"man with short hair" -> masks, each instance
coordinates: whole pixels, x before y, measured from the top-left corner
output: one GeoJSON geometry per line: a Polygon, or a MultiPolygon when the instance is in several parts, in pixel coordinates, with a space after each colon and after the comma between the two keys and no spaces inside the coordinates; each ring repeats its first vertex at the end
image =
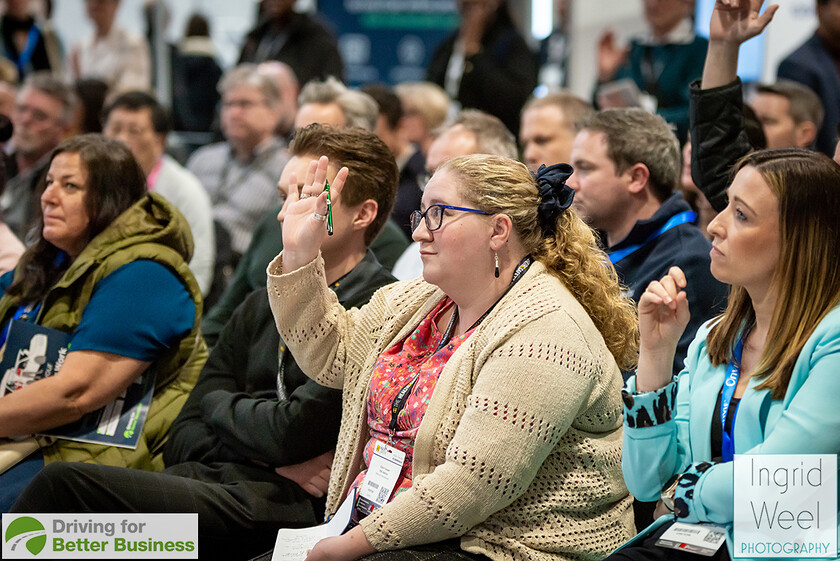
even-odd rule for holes
{"type": "Polygon", "coordinates": [[[779,64],[777,75],[779,79],[793,80],[808,87],[821,99],[825,114],[817,136],[816,146],[817,150],[831,156],[835,146],[835,129],[840,123],[840,0],[816,0],[816,11],[818,26],[814,34],[803,44],[779,64]]]}
{"type": "MultiPolygon", "coordinates": [[[[45,469],[20,498],[15,508],[27,512],[197,512],[201,558],[247,559],[273,546],[278,528],[316,525],[322,521],[326,486],[341,419],[341,391],[321,386],[304,375],[277,333],[264,286],[247,297],[226,326],[183,410],[173,425],[163,454],[167,469],[160,473],[75,463],[57,463],[45,469]]],[[[394,281],[366,248],[388,217],[396,193],[397,167],[387,147],[371,133],[357,129],[336,129],[314,125],[297,132],[285,177],[293,170],[302,182],[311,161],[328,155],[327,179],[332,182],[342,165],[350,171],[343,189],[332,201],[335,230],[321,251],[327,282],[345,308],[364,305],[377,289],[394,281]]]]}
{"type": "Polygon", "coordinates": [[[153,96],[144,92],[135,91],[123,94],[114,99],[104,111],[104,121],[103,132],[105,136],[121,141],[128,146],[146,175],[149,191],[157,192],[168,200],[185,216],[192,232],[194,243],[194,251],[189,265],[204,295],[208,294],[213,278],[215,258],[215,241],[212,205],[209,196],[195,176],[171,157],[164,153],[167,135],[170,130],[169,115],[153,96]]]}
{"type": "Polygon", "coordinates": [[[8,161],[6,189],[0,198],[0,212],[8,225],[18,237],[26,242],[40,212],[38,184],[47,167],[49,154],[64,138],[70,129],[77,103],[77,99],[71,88],[47,73],[40,72],[31,74],[17,93],[14,109],[10,115],[14,130],[11,142],[13,149],[8,161]]]}
{"type": "Polygon", "coordinates": [[[68,57],[69,78],[71,82],[87,78],[97,78],[107,83],[112,94],[133,90],[149,90],[151,86],[151,58],[148,44],[144,38],[115,24],[116,16],[121,0],[85,0],[86,13],[94,28],[94,34],[73,46],[68,57]]]}
{"type": "Polygon", "coordinates": [[[780,80],[773,84],[758,86],[752,99],[751,104],[763,128],[767,141],[767,148],[782,148],[795,147],[813,149],[824,115],[822,104],[818,96],[809,88],[799,83],[788,80],[780,80]]]}
{"type": "Polygon", "coordinates": [[[698,327],[722,309],[727,297],[727,287],[712,277],[709,269],[711,245],[693,223],[696,217],[680,194],[674,192],[680,177],[680,152],[676,137],[664,119],[640,109],[614,109],[600,112],[583,121],[572,148],[572,165],[575,171],[567,183],[575,190],[574,207],[589,225],[601,232],[606,251],[622,283],[629,288],[629,295],[637,302],[650,282],[662,278],[672,266],[679,266],[688,278],[687,293],[691,319],[678,345],[673,367],[675,374],[681,370],[688,347],[698,327]]]}
{"type": "Polygon", "coordinates": [[[523,108],[519,138],[524,162],[532,172],[536,172],[542,163],[548,166],[558,163],[566,163],[570,161],[571,151],[577,131],[577,124],[593,112],[592,104],[566,90],[539,97],[532,97],[523,108]]]}
{"type": "Polygon", "coordinates": [[[280,116],[275,132],[279,137],[290,140],[294,129],[294,122],[298,107],[297,99],[300,92],[300,86],[292,67],[282,62],[272,60],[261,63],[257,66],[260,72],[274,79],[280,93],[280,103],[281,107],[280,116]]]}
{"type": "Polygon", "coordinates": [[[328,124],[335,126],[360,127],[370,131],[375,131],[378,117],[378,108],[376,103],[368,94],[350,89],[334,78],[331,77],[323,81],[313,81],[304,86],[298,98],[298,109],[294,122],[294,128],[301,128],[312,123],[328,124]]]}
{"type": "Polygon", "coordinates": [[[200,181],[210,196],[213,206],[214,218],[229,234],[233,251],[240,256],[247,250],[254,225],[264,212],[274,205],[276,182],[289,158],[285,144],[273,134],[280,115],[280,98],[277,86],[273,79],[259,72],[256,65],[245,64],[233,68],[222,78],[219,88],[222,95],[221,128],[226,140],[200,148],[189,159],[187,167],[200,181]]]}
{"type": "MultiPolygon", "coordinates": [[[[429,148],[426,160],[426,174],[427,178],[434,174],[437,168],[445,162],[455,157],[474,154],[489,154],[516,159],[517,153],[515,137],[499,118],[478,110],[470,109],[461,111],[453,123],[440,132],[429,148]]],[[[394,276],[400,280],[409,280],[422,275],[423,266],[419,250],[419,242],[413,242],[404,252],[393,269],[394,276]]]]}

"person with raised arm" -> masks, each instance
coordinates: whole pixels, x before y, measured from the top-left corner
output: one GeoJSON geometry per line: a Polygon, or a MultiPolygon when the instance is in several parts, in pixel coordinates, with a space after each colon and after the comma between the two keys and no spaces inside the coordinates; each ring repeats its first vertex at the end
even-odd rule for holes
{"type": "MultiPolygon", "coordinates": [[[[268,292],[278,329],[304,372],[323,385],[343,389],[342,422],[327,495],[327,513],[332,515],[349,495],[359,525],[342,535],[317,542],[307,560],[394,559],[397,551],[414,559],[487,560],[600,558],[633,533],[632,503],[620,475],[620,371],[635,360],[636,326],[633,302],[626,299],[592,232],[570,208],[574,192],[565,183],[572,170],[566,163],[540,169],[534,177],[523,163],[493,155],[472,155],[447,160],[437,169],[424,190],[420,209],[412,215],[413,238],[420,243],[424,277],[381,288],[362,309],[344,309],[328,291],[319,250],[327,237],[326,157],[310,167],[300,195],[291,187],[283,226],[284,250],[269,266],[268,292]],[[393,459],[390,482],[380,479],[382,454],[393,459]],[[278,305],[295,293],[295,305],[278,305]],[[376,486],[384,492],[369,493],[376,486]]],[[[330,185],[332,196],[340,192],[348,172],[342,169],[330,185]]]]}

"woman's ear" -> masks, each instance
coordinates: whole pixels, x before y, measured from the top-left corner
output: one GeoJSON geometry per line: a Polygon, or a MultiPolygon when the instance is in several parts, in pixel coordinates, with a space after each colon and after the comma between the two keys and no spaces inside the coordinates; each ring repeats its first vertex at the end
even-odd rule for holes
{"type": "Polygon", "coordinates": [[[493,228],[490,240],[490,246],[491,250],[496,251],[500,250],[509,240],[513,232],[512,222],[509,216],[502,214],[496,214],[492,216],[492,224],[493,228]]]}

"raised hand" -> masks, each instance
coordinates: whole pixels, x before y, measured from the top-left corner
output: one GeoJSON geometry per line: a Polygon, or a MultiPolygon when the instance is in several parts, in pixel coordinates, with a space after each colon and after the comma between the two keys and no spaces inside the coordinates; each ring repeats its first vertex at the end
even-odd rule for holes
{"type": "Polygon", "coordinates": [[[609,82],[614,78],[619,69],[625,62],[629,53],[629,46],[623,47],[619,47],[616,42],[615,35],[612,30],[607,30],[601,37],[598,44],[598,76],[600,82],[609,82]]]}
{"type": "MultiPolygon", "coordinates": [[[[327,156],[323,156],[316,162],[311,162],[303,186],[299,187],[297,178],[294,173],[290,174],[287,198],[278,217],[282,223],[284,249],[283,254],[283,271],[287,273],[296,270],[316,258],[326,235],[327,194],[324,190],[329,162],[327,156]]],[[[334,200],[341,192],[349,172],[344,166],[337,174],[331,185],[330,195],[334,200]]]]}
{"type": "Polygon", "coordinates": [[[636,387],[641,391],[649,391],[663,387],[671,380],[672,366],[677,345],[687,325],[690,318],[687,296],[684,290],[686,283],[685,275],[679,267],[672,267],[666,276],[659,280],[651,282],[639,301],[640,353],[636,387]]]}
{"type": "Polygon", "coordinates": [[[771,21],[778,8],[775,4],[768,7],[764,13],[758,15],[765,0],[717,0],[715,4],[710,22],[710,41],[721,41],[738,44],[742,43],[761,33],[771,21]]]}

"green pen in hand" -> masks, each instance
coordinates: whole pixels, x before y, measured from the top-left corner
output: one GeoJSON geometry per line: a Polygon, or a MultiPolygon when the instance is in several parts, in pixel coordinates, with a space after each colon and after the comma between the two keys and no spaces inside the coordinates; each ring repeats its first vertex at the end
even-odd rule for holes
{"type": "Polygon", "coordinates": [[[328,235],[333,236],[333,220],[331,202],[331,194],[329,182],[325,180],[325,190],[327,193],[327,222],[326,226],[328,235]]]}

